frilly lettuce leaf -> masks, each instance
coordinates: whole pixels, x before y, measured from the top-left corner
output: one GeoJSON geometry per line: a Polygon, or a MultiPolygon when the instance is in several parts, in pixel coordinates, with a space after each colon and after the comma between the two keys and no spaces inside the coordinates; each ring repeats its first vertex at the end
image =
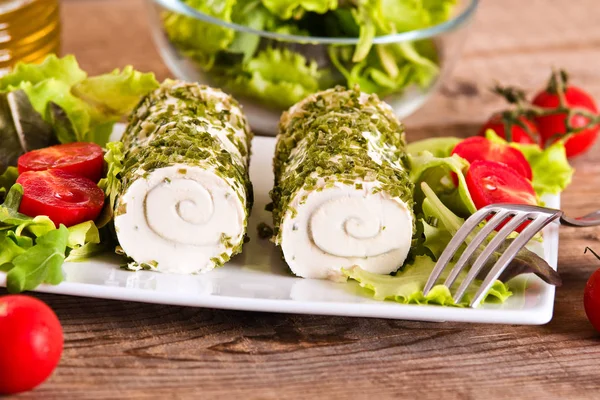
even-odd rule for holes
{"type": "Polygon", "coordinates": [[[19,86],[23,82],[28,82],[33,85],[52,79],[62,82],[69,86],[71,86],[87,78],[87,73],[81,69],[73,55],[68,55],[60,59],[54,55],[50,55],[40,64],[36,64],[18,63],[10,73],[0,78],[0,91],[6,91],[10,88],[19,86]]]}
{"type": "MultiPolygon", "coordinates": [[[[357,266],[342,270],[345,276],[356,281],[363,287],[371,291],[375,300],[390,300],[406,304],[435,304],[445,306],[454,306],[463,307],[468,305],[480,287],[481,281],[475,281],[468,289],[461,302],[457,304],[453,301],[450,289],[443,285],[437,285],[424,297],[423,289],[435,265],[435,261],[426,256],[418,256],[412,264],[407,265],[393,276],[376,274],[364,270],[357,266]]],[[[497,303],[502,303],[513,294],[507,285],[499,281],[495,281],[482,302],[497,303]]],[[[463,271],[458,277],[453,287],[454,291],[466,276],[467,272],[463,271]]],[[[452,268],[445,268],[446,275],[452,268]]]]}
{"type": "Polygon", "coordinates": [[[314,92],[319,90],[319,81],[321,74],[315,62],[309,62],[301,54],[293,52],[286,48],[270,48],[263,50],[243,66],[243,70],[236,72],[225,83],[230,89],[240,94],[258,97],[274,107],[288,107],[314,92]]]}
{"type": "Polygon", "coordinates": [[[356,84],[360,85],[362,91],[369,93],[376,93],[382,96],[394,93],[398,93],[411,84],[417,84],[423,87],[427,87],[439,73],[437,62],[436,50],[426,41],[412,42],[375,45],[362,60],[357,59],[367,50],[359,44],[356,51],[347,46],[330,46],[328,52],[331,62],[335,67],[345,78],[349,87],[356,84]]]}
{"type": "Polygon", "coordinates": [[[381,0],[377,2],[384,11],[384,20],[380,21],[380,24],[386,26],[388,31],[393,32],[403,32],[427,27],[439,24],[449,19],[457,1],[455,0],[381,0]]]}
{"type": "Polygon", "coordinates": [[[322,14],[328,11],[336,9],[338,5],[338,0],[262,0],[262,2],[268,10],[279,17],[284,20],[292,18],[299,19],[306,11],[322,14]]]}
{"type": "MultiPolygon", "coordinates": [[[[235,35],[234,30],[210,23],[205,22],[174,12],[164,12],[162,15],[164,28],[169,39],[178,49],[198,63],[202,68],[209,70],[213,66],[217,53],[225,49],[233,42],[235,35]]],[[[201,12],[213,17],[218,18],[226,22],[232,22],[232,13],[237,0],[182,0],[185,4],[201,12]]]]}
{"type": "Polygon", "coordinates": [[[131,110],[143,95],[159,86],[152,73],[143,74],[128,66],[121,71],[116,70],[108,74],[90,77],[79,67],[73,55],[58,59],[55,55],[49,55],[41,65],[25,64],[18,64],[13,71],[0,79],[0,91],[6,92],[21,89],[26,93],[33,107],[53,129],[60,142],[79,141],[92,141],[104,146],[115,122],[119,120],[131,110]]]}
{"type": "Polygon", "coordinates": [[[570,165],[567,158],[563,141],[557,141],[545,149],[541,149],[537,144],[531,144],[509,143],[500,137],[492,130],[486,131],[486,137],[490,140],[497,143],[507,144],[521,151],[532,167],[533,177],[532,184],[538,196],[542,196],[545,194],[557,194],[563,191],[571,182],[574,170],[570,165]]]}

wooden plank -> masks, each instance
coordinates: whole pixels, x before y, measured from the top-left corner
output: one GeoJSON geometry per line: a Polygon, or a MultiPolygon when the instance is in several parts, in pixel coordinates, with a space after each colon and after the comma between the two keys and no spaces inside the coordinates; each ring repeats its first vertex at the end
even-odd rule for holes
{"type": "MultiPolygon", "coordinates": [[[[600,385],[598,336],[586,320],[582,304],[582,293],[587,277],[600,263],[582,252],[587,245],[600,250],[600,231],[596,229],[579,230],[561,229],[559,268],[565,284],[558,290],[553,322],[542,327],[423,323],[375,319],[287,315],[186,308],[48,295],[37,295],[56,309],[65,329],[66,346],[61,365],[48,383],[23,398],[252,398],[269,399],[292,398],[443,398],[447,399],[504,398],[595,398],[600,385]]],[[[502,108],[502,103],[486,90],[496,80],[534,90],[542,86],[552,66],[568,68],[576,82],[600,98],[600,32],[594,0],[483,0],[462,55],[453,74],[426,106],[406,120],[411,140],[434,135],[466,135],[474,133],[491,112],[502,108]]],[[[75,53],[84,68],[98,74],[129,63],[142,70],[154,70],[160,79],[170,75],[153,46],[142,0],[67,0],[63,2],[64,51],[75,53]]],[[[564,210],[576,215],[598,208],[600,193],[599,147],[576,161],[577,175],[563,197],[564,210]]]]}

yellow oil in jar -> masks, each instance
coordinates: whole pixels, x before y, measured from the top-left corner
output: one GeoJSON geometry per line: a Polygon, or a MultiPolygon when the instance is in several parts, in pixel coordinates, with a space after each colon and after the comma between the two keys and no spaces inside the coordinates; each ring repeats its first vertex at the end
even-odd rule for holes
{"type": "Polygon", "coordinates": [[[8,71],[19,61],[31,63],[41,62],[49,53],[58,53],[60,46],[60,21],[58,0],[0,0],[0,76],[8,71]]]}

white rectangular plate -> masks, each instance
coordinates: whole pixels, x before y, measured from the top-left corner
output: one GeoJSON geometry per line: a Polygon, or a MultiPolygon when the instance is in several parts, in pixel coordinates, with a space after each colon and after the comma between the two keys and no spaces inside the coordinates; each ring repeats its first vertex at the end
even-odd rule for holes
{"type": "MultiPolygon", "coordinates": [[[[524,293],[514,295],[501,305],[486,305],[477,309],[443,307],[431,305],[405,305],[389,301],[383,302],[370,299],[367,293],[354,282],[344,283],[297,278],[292,276],[282,260],[279,250],[270,241],[258,239],[256,226],[261,222],[271,223],[271,215],[263,209],[270,202],[269,195],[273,180],[271,168],[275,138],[255,137],[250,172],[254,187],[255,201],[248,232],[251,240],[245,246],[242,254],[234,258],[225,266],[205,274],[195,275],[176,275],[145,271],[131,272],[118,268],[122,260],[108,253],[89,261],[64,264],[65,281],[58,286],[42,285],[35,291],[58,294],[187,306],[269,312],[296,313],[434,321],[450,321],[519,324],[543,324],[551,320],[555,289],[534,276],[526,276],[516,279],[527,279],[527,288],[524,293]]],[[[537,250],[555,269],[557,264],[558,240],[558,226],[553,224],[544,231],[544,244],[537,250]]],[[[559,197],[545,199],[548,206],[559,208],[559,197]]],[[[0,273],[0,286],[5,286],[5,274],[0,273]]]]}

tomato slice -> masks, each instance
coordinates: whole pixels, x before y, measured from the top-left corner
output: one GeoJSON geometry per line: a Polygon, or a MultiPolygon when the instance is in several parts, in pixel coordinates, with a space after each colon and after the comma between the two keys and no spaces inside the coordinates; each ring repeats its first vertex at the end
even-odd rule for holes
{"type": "Polygon", "coordinates": [[[471,163],[475,161],[484,160],[499,162],[509,166],[522,176],[530,180],[532,179],[532,170],[528,161],[520,151],[510,146],[498,143],[494,143],[484,137],[475,136],[464,140],[457,145],[452,152],[452,154],[457,154],[471,163]]]}
{"type": "MultiPolygon", "coordinates": [[[[492,129],[497,135],[506,140],[508,140],[506,136],[505,126],[503,122],[501,113],[496,113],[482,126],[478,134],[480,136],[485,137],[487,129],[492,129]]],[[[528,133],[525,129],[518,125],[513,125],[511,129],[512,142],[527,144],[536,144],[536,142],[528,133]]],[[[539,138],[539,133],[537,127],[533,122],[522,116],[518,118],[529,130],[534,138],[539,138]]]]}
{"type": "Polygon", "coordinates": [[[58,145],[31,151],[21,156],[18,161],[18,169],[20,174],[29,171],[42,171],[52,169],[60,170],[85,177],[97,183],[102,176],[104,160],[103,159],[103,149],[98,145],[93,143],[79,142],[58,145]]]}
{"type": "MultiPolygon", "coordinates": [[[[556,140],[556,136],[560,137],[566,133],[566,114],[556,114],[541,117],[537,117],[535,121],[538,127],[544,143],[548,144],[556,140]]],[[[567,156],[572,157],[585,153],[596,142],[599,132],[600,126],[595,126],[589,129],[584,130],[575,134],[566,141],[565,145],[567,156]]],[[[568,86],[565,92],[565,99],[568,106],[582,108],[597,114],[597,107],[592,97],[588,93],[581,89],[574,86],[568,86]]],[[[557,94],[546,91],[542,91],[536,95],[532,103],[537,106],[545,108],[554,108],[559,106],[559,98],[557,94]]],[[[589,123],[589,118],[579,115],[577,115],[571,118],[571,124],[574,128],[583,127],[589,123]]]]}
{"type": "MultiPolygon", "coordinates": [[[[469,192],[477,209],[480,209],[488,205],[502,203],[522,204],[537,205],[537,198],[531,182],[518,173],[513,169],[502,163],[493,161],[480,160],[472,162],[465,178],[469,192]]],[[[521,232],[530,222],[525,222],[514,231],[521,232]]],[[[495,229],[500,230],[507,222],[506,220],[495,229]]]]}
{"type": "Polygon", "coordinates": [[[502,163],[494,161],[479,160],[472,162],[466,176],[467,187],[475,205],[479,209],[491,204],[502,203],[527,204],[537,205],[537,198],[531,182],[518,173],[513,169],[502,163]]]}
{"type": "Polygon", "coordinates": [[[58,226],[63,223],[66,227],[97,218],[102,209],[104,201],[104,192],[92,180],[59,170],[51,170],[35,172],[33,171],[22,173],[16,181],[23,186],[23,196],[19,211],[24,214],[29,216],[46,215],[58,226]]]}

